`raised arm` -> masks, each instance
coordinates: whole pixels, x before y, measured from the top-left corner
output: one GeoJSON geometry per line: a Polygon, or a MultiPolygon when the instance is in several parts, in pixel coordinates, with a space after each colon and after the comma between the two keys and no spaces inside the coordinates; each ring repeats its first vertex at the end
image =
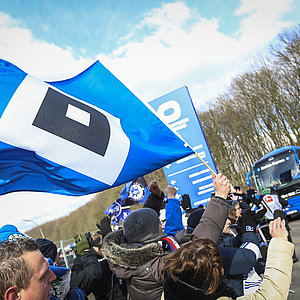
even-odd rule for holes
{"type": "Polygon", "coordinates": [[[294,248],[293,244],[287,241],[287,232],[285,228],[285,221],[278,218],[269,224],[269,230],[272,237],[269,245],[266,266],[263,280],[258,289],[255,293],[237,298],[237,299],[242,300],[284,299],[287,299],[291,280],[292,264],[293,266],[292,256],[294,248]]]}
{"type": "Polygon", "coordinates": [[[156,181],[154,180],[153,180],[149,183],[148,188],[148,189],[151,193],[148,197],[144,204],[143,208],[151,208],[155,210],[158,214],[159,215],[160,214],[160,210],[164,199],[164,194],[162,190],[159,187],[156,181]]]}
{"type": "Polygon", "coordinates": [[[164,233],[174,236],[177,232],[182,230],[184,229],[182,221],[182,213],[179,200],[175,198],[175,196],[177,192],[176,188],[172,186],[168,186],[165,191],[165,193],[168,199],[166,205],[166,222],[165,226],[164,233]]]}
{"type": "Polygon", "coordinates": [[[207,238],[216,243],[218,242],[221,233],[223,229],[228,215],[228,211],[229,205],[226,199],[228,194],[230,190],[230,184],[226,177],[219,173],[214,179],[214,183],[215,195],[211,199],[207,205],[204,213],[193,233],[193,239],[202,238],[207,238]]]}

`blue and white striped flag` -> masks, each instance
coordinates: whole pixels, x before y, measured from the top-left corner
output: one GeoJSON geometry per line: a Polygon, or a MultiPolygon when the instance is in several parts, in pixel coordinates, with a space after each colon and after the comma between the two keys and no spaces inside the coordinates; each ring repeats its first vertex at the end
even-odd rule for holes
{"type": "Polygon", "coordinates": [[[179,138],[149,109],[98,61],[82,73],[68,80],[47,83],[34,78],[7,61],[0,60],[0,194],[16,191],[39,191],[70,195],[82,195],[101,191],[130,181],[190,154],[192,150],[184,146],[184,142],[179,138]]]}

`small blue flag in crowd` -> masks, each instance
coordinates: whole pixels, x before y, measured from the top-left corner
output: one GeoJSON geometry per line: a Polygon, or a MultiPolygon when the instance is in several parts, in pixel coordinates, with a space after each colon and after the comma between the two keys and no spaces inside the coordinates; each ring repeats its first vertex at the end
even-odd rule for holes
{"type": "Polygon", "coordinates": [[[184,142],[176,135],[139,99],[98,61],[77,76],[66,80],[53,82],[43,82],[27,74],[11,63],[0,59],[0,194],[16,191],[37,191],[71,195],[81,195],[98,192],[130,181],[186,156],[192,153],[192,150],[184,146],[184,142]]]}
{"type": "Polygon", "coordinates": [[[123,188],[120,193],[121,200],[123,201],[123,205],[130,205],[144,203],[149,195],[150,195],[150,191],[148,189],[146,181],[143,176],[135,180],[125,184],[123,188]]]}
{"type": "Polygon", "coordinates": [[[115,201],[104,213],[108,215],[111,219],[111,223],[114,225],[119,225],[119,222],[124,221],[127,216],[130,212],[130,205],[144,203],[149,195],[150,195],[150,191],[148,190],[146,181],[143,176],[135,180],[126,183],[120,193],[120,198],[115,201]]]}
{"type": "Polygon", "coordinates": [[[129,206],[125,206],[124,208],[122,200],[119,198],[103,213],[107,215],[111,218],[111,224],[115,225],[119,225],[119,221],[120,222],[124,221],[130,212],[130,208],[129,206]]]}

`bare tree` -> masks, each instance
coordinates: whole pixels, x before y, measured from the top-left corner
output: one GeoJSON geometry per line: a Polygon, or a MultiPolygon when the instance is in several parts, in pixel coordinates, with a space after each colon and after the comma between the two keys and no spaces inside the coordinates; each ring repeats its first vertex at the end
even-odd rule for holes
{"type": "Polygon", "coordinates": [[[268,152],[277,148],[288,145],[300,145],[300,118],[299,114],[300,84],[300,26],[297,26],[293,31],[284,33],[278,37],[277,43],[271,47],[271,56],[259,59],[256,65],[252,64],[248,71],[236,77],[232,82],[227,93],[217,98],[215,103],[211,105],[207,111],[197,113],[218,169],[224,173],[234,182],[240,183],[245,181],[245,175],[255,161],[268,152]]]}

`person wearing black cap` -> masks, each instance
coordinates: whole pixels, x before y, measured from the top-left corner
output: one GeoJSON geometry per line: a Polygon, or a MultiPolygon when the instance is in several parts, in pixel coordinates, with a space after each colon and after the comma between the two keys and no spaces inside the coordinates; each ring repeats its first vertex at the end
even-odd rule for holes
{"type": "Polygon", "coordinates": [[[187,220],[187,230],[186,228],[187,233],[192,233],[196,227],[198,225],[201,218],[205,210],[204,208],[200,208],[198,209],[197,209],[191,213],[187,220]]]}
{"type": "MultiPolygon", "coordinates": [[[[160,223],[157,211],[151,208],[147,207],[132,211],[125,220],[123,224],[123,229],[111,233],[106,236],[103,242],[102,251],[109,261],[110,268],[116,276],[126,281],[129,297],[128,299],[135,300],[157,300],[161,299],[163,288],[163,280],[161,270],[164,264],[164,259],[170,252],[165,250],[162,245],[162,239],[164,236],[160,230],[160,223]]],[[[205,237],[217,243],[227,217],[229,205],[226,200],[230,187],[228,180],[222,174],[218,174],[214,181],[214,185],[216,193],[208,204],[199,224],[194,231],[192,239],[205,237]]]]}
{"type": "Polygon", "coordinates": [[[53,262],[54,263],[56,263],[57,257],[58,256],[57,247],[52,241],[44,238],[38,238],[36,240],[39,246],[39,249],[46,258],[50,258],[53,262]]]}

